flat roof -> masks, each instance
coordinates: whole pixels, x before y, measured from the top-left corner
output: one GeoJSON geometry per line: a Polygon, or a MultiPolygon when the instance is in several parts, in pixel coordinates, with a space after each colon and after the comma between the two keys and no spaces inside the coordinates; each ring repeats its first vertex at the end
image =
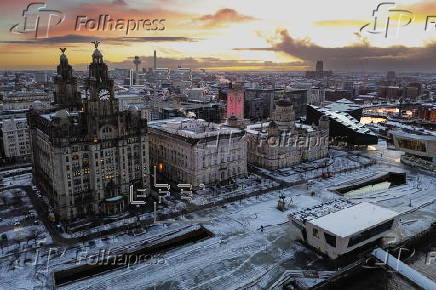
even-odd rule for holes
{"type": "Polygon", "coordinates": [[[361,123],[356,119],[346,112],[333,111],[325,107],[319,107],[311,105],[311,107],[322,113],[328,117],[341,124],[344,126],[349,128],[358,133],[362,134],[366,134],[373,135],[370,129],[361,123]]]}
{"type": "Polygon", "coordinates": [[[328,108],[329,110],[343,112],[351,111],[363,108],[360,105],[356,104],[353,102],[346,99],[341,99],[339,100],[331,103],[325,106],[325,108],[328,108]]]}
{"type": "Polygon", "coordinates": [[[398,213],[388,209],[367,202],[363,202],[353,206],[338,211],[310,221],[310,223],[330,232],[337,236],[344,237],[348,237],[354,234],[377,225],[384,222],[392,219],[398,215],[398,213]]]}
{"type": "Polygon", "coordinates": [[[434,135],[428,136],[430,135],[421,135],[405,132],[401,130],[390,130],[389,133],[391,133],[393,136],[400,137],[408,139],[414,139],[419,141],[423,141],[423,140],[435,142],[436,140],[436,136],[434,135]]]}

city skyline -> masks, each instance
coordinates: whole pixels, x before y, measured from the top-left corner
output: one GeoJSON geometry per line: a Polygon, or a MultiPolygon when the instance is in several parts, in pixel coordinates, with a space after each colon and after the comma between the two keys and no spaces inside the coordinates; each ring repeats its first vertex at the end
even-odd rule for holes
{"type": "Polygon", "coordinates": [[[365,72],[395,70],[431,72],[436,63],[434,58],[436,31],[432,15],[436,15],[436,4],[429,1],[396,1],[396,7],[385,3],[376,13],[379,19],[377,31],[373,29],[374,21],[373,11],[384,2],[372,1],[343,3],[339,1],[330,1],[326,3],[320,1],[286,2],[280,0],[254,3],[246,1],[235,1],[231,3],[220,1],[190,1],[188,6],[177,0],[151,1],[146,5],[140,2],[123,0],[90,2],[46,1],[46,8],[55,11],[48,35],[35,37],[35,32],[21,29],[18,33],[12,28],[17,24],[22,26],[24,22],[23,11],[32,1],[2,1],[0,52],[0,70],[51,69],[57,60],[56,47],[67,47],[71,63],[79,70],[85,68],[90,61],[86,44],[93,40],[102,41],[101,48],[110,67],[131,68],[133,56],[139,56],[143,61],[143,67],[152,67],[153,50],[158,50],[159,66],[174,68],[178,66],[215,70],[274,70],[303,71],[312,69],[318,59],[324,60],[326,69],[341,71],[361,71],[365,72]],[[92,19],[100,22],[105,18],[115,20],[163,20],[155,30],[146,30],[143,25],[130,31],[120,25],[118,30],[100,27],[95,29],[84,24],[87,20],[92,19]],[[391,18],[390,32],[383,36],[383,20],[388,14],[391,18]],[[390,9],[400,9],[404,12],[386,12],[390,9]],[[56,17],[65,19],[55,26],[56,17]]]}

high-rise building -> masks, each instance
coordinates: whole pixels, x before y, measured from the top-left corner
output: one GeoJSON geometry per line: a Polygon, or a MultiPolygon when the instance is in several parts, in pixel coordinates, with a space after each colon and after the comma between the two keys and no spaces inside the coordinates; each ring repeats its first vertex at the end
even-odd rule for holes
{"type": "Polygon", "coordinates": [[[153,59],[154,63],[153,61],[154,66],[153,67],[155,71],[157,68],[157,59],[156,50],[154,50],[154,58],[153,59]]]}
{"type": "Polygon", "coordinates": [[[239,119],[243,119],[244,117],[244,90],[242,86],[243,85],[237,84],[229,83],[229,86],[227,90],[227,118],[229,118],[233,116],[237,117],[239,119]]]}
{"type": "Polygon", "coordinates": [[[323,62],[324,61],[318,60],[316,63],[316,72],[322,72],[324,71],[323,62]]]}
{"type": "Polygon", "coordinates": [[[48,73],[45,71],[40,71],[35,73],[35,81],[38,83],[44,84],[48,82],[49,78],[48,73]]]}
{"type": "Polygon", "coordinates": [[[30,149],[29,130],[26,118],[14,118],[13,115],[10,119],[6,119],[0,122],[0,153],[5,157],[9,159],[13,158],[22,161],[29,161],[31,152],[30,149]]]}
{"type": "Polygon", "coordinates": [[[139,56],[135,56],[133,62],[133,63],[135,66],[135,72],[138,73],[139,73],[139,66],[141,63],[141,58],[140,60],[139,56]]]}
{"type": "MultiPolygon", "coordinates": [[[[149,189],[149,170],[148,137],[146,120],[141,118],[140,112],[134,108],[120,112],[118,101],[114,96],[114,81],[108,77],[108,68],[96,43],[89,69],[89,75],[85,82],[86,98],[83,102],[83,110],[71,110],[75,94],[71,94],[62,101],[56,111],[43,111],[40,107],[35,105],[28,115],[30,129],[33,167],[33,181],[44,193],[48,198],[57,220],[67,222],[80,218],[95,216],[115,216],[125,211],[128,206],[129,185],[149,189]]],[[[64,65],[66,57],[62,53],[57,79],[67,81],[71,73],[71,67],[64,65]]]]}
{"type": "Polygon", "coordinates": [[[306,71],[306,75],[305,73],[306,78],[309,78],[318,79],[332,76],[332,71],[325,71],[323,61],[319,60],[316,63],[315,67],[315,71],[306,71]]]}
{"type": "Polygon", "coordinates": [[[390,81],[394,81],[396,79],[396,75],[395,71],[388,71],[386,77],[387,80],[390,81]]]}
{"type": "Polygon", "coordinates": [[[284,99],[288,100],[291,104],[295,113],[296,118],[301,118],[306,116],[307,111],[306,107],[308,103],[308,90],[306,89],[293,89],[289,88],[285,90],[284,95],[284,99]]]}
{"type": "Polygon", "coordinates": [[[248,119],[255,120],[264,120],[270,117],[273,110],[273,102],[274,98],[279,90],[271,88],[246,88],[244,92],[244,117],[248,119]]]}

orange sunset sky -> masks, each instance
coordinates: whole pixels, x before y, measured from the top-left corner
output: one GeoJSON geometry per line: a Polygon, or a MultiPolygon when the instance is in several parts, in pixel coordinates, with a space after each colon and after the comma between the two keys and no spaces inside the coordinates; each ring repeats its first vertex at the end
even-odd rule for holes
{"type": "Polygon", "coordinates": [[[303,1],[285,0],[232,0],[108,0],[88,1],[47,0],[39,12],[41,28],[50,11],[54,11],[47,35],[40,35],[36,38],[30,27],[34,20],[28,20],[27,28],[23,30],[24,24],[23,10],[33,1],[0,0],[0,70],[29,69],[54,69],[59,59],[59,47],[66,47],[70,63],[77,69],[84,69],[90,58],[93,48],[89,41],[101,40],[100,48],[111,68],[127,68],[132,66],[132,58],[136,55],[142,57],[145,68],[152,65],[151,59],[154,48],[158,53],[158,67],[175,67],[179,65],[196,69],[203,68],[210,70],[310,70],[317,59],[324,60],[326,69],[346,71],[436,71],[436,1],[391,1],[395,4],[381,7],[376,13],[378,17],[377,29],[373,29],[374,21],[373,12],[382,1],[307,0],[303,1]],[[79,32],[75,28],[78,15],[92,20],[106,14],[114,20],[164,19],[165,30],[147,30],[143,28],[126,33],[126,29],[100,31],[81,27],[79,32]],[[386,36],[386,18],[390,16],[390,25],[386,36]]]}

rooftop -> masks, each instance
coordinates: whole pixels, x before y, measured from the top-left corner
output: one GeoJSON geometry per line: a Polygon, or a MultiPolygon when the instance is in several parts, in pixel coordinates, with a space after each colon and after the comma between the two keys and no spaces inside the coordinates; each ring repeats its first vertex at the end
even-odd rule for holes
{"type": "Polygon", "coordinates": [[[436,134],[428,135],[419,134],[419,132],[415,132],[418,134],[412,134],[414,133],[407,132],[400,130],[390,130],[389,133],[396,136],[410,139],[414,139],[430,141],[436,141],[436,134]]]}
{"type": "Polygon", "coordinates": [[[316,106],[311,106],[315,109],[323,113],[323,114],[347,127],[357,132],[357,133],[366,134],[371,134],[371,130],[370,130],[349,114],[345,112],[334,111],[329,109],[325,107],[321,108],[316,106]]]}
{"type": "Polygon", "coordinates": [[[299,220],[304,221],[309,220],[313,220],[322,217],[331,213],[336,212],[345,208],[350,207],[355,204],[345,199],[335,199],[306,209],[290,214],[289,217],[299,220]]]}
{"type": "Polygon", "coordinates": [[[346,99],[341,99],[337,101],[330,104],[324,107],[326,108],[333,111],[345,112],[357,110],[362,108],[360,105],[356,104],[353,102],[346,99]]]}
{"type": "Polygon", "coordinates": [[[226,127],[224,125],[220,125],[213,123],[207,122],[201,119],[194,119],[182,117],[177,117],[175,118],[152,121],[148,122],[148,126],[151,128],[160,130],[168,133],[177,135],[188,138],[195,139],[200,139],[208,137],[217,136],[225,134],[232,134],[241,133],[242,131],[238,129],[226,127]]]}
{"type": "Polygon", "coordinates": [[[336,236],[347,237],[397,217],[398,213],[388,209],[367,202],[363,202],[351,207],[346,208],[311,221],[310,223],[330,232],[336,236]]]}

